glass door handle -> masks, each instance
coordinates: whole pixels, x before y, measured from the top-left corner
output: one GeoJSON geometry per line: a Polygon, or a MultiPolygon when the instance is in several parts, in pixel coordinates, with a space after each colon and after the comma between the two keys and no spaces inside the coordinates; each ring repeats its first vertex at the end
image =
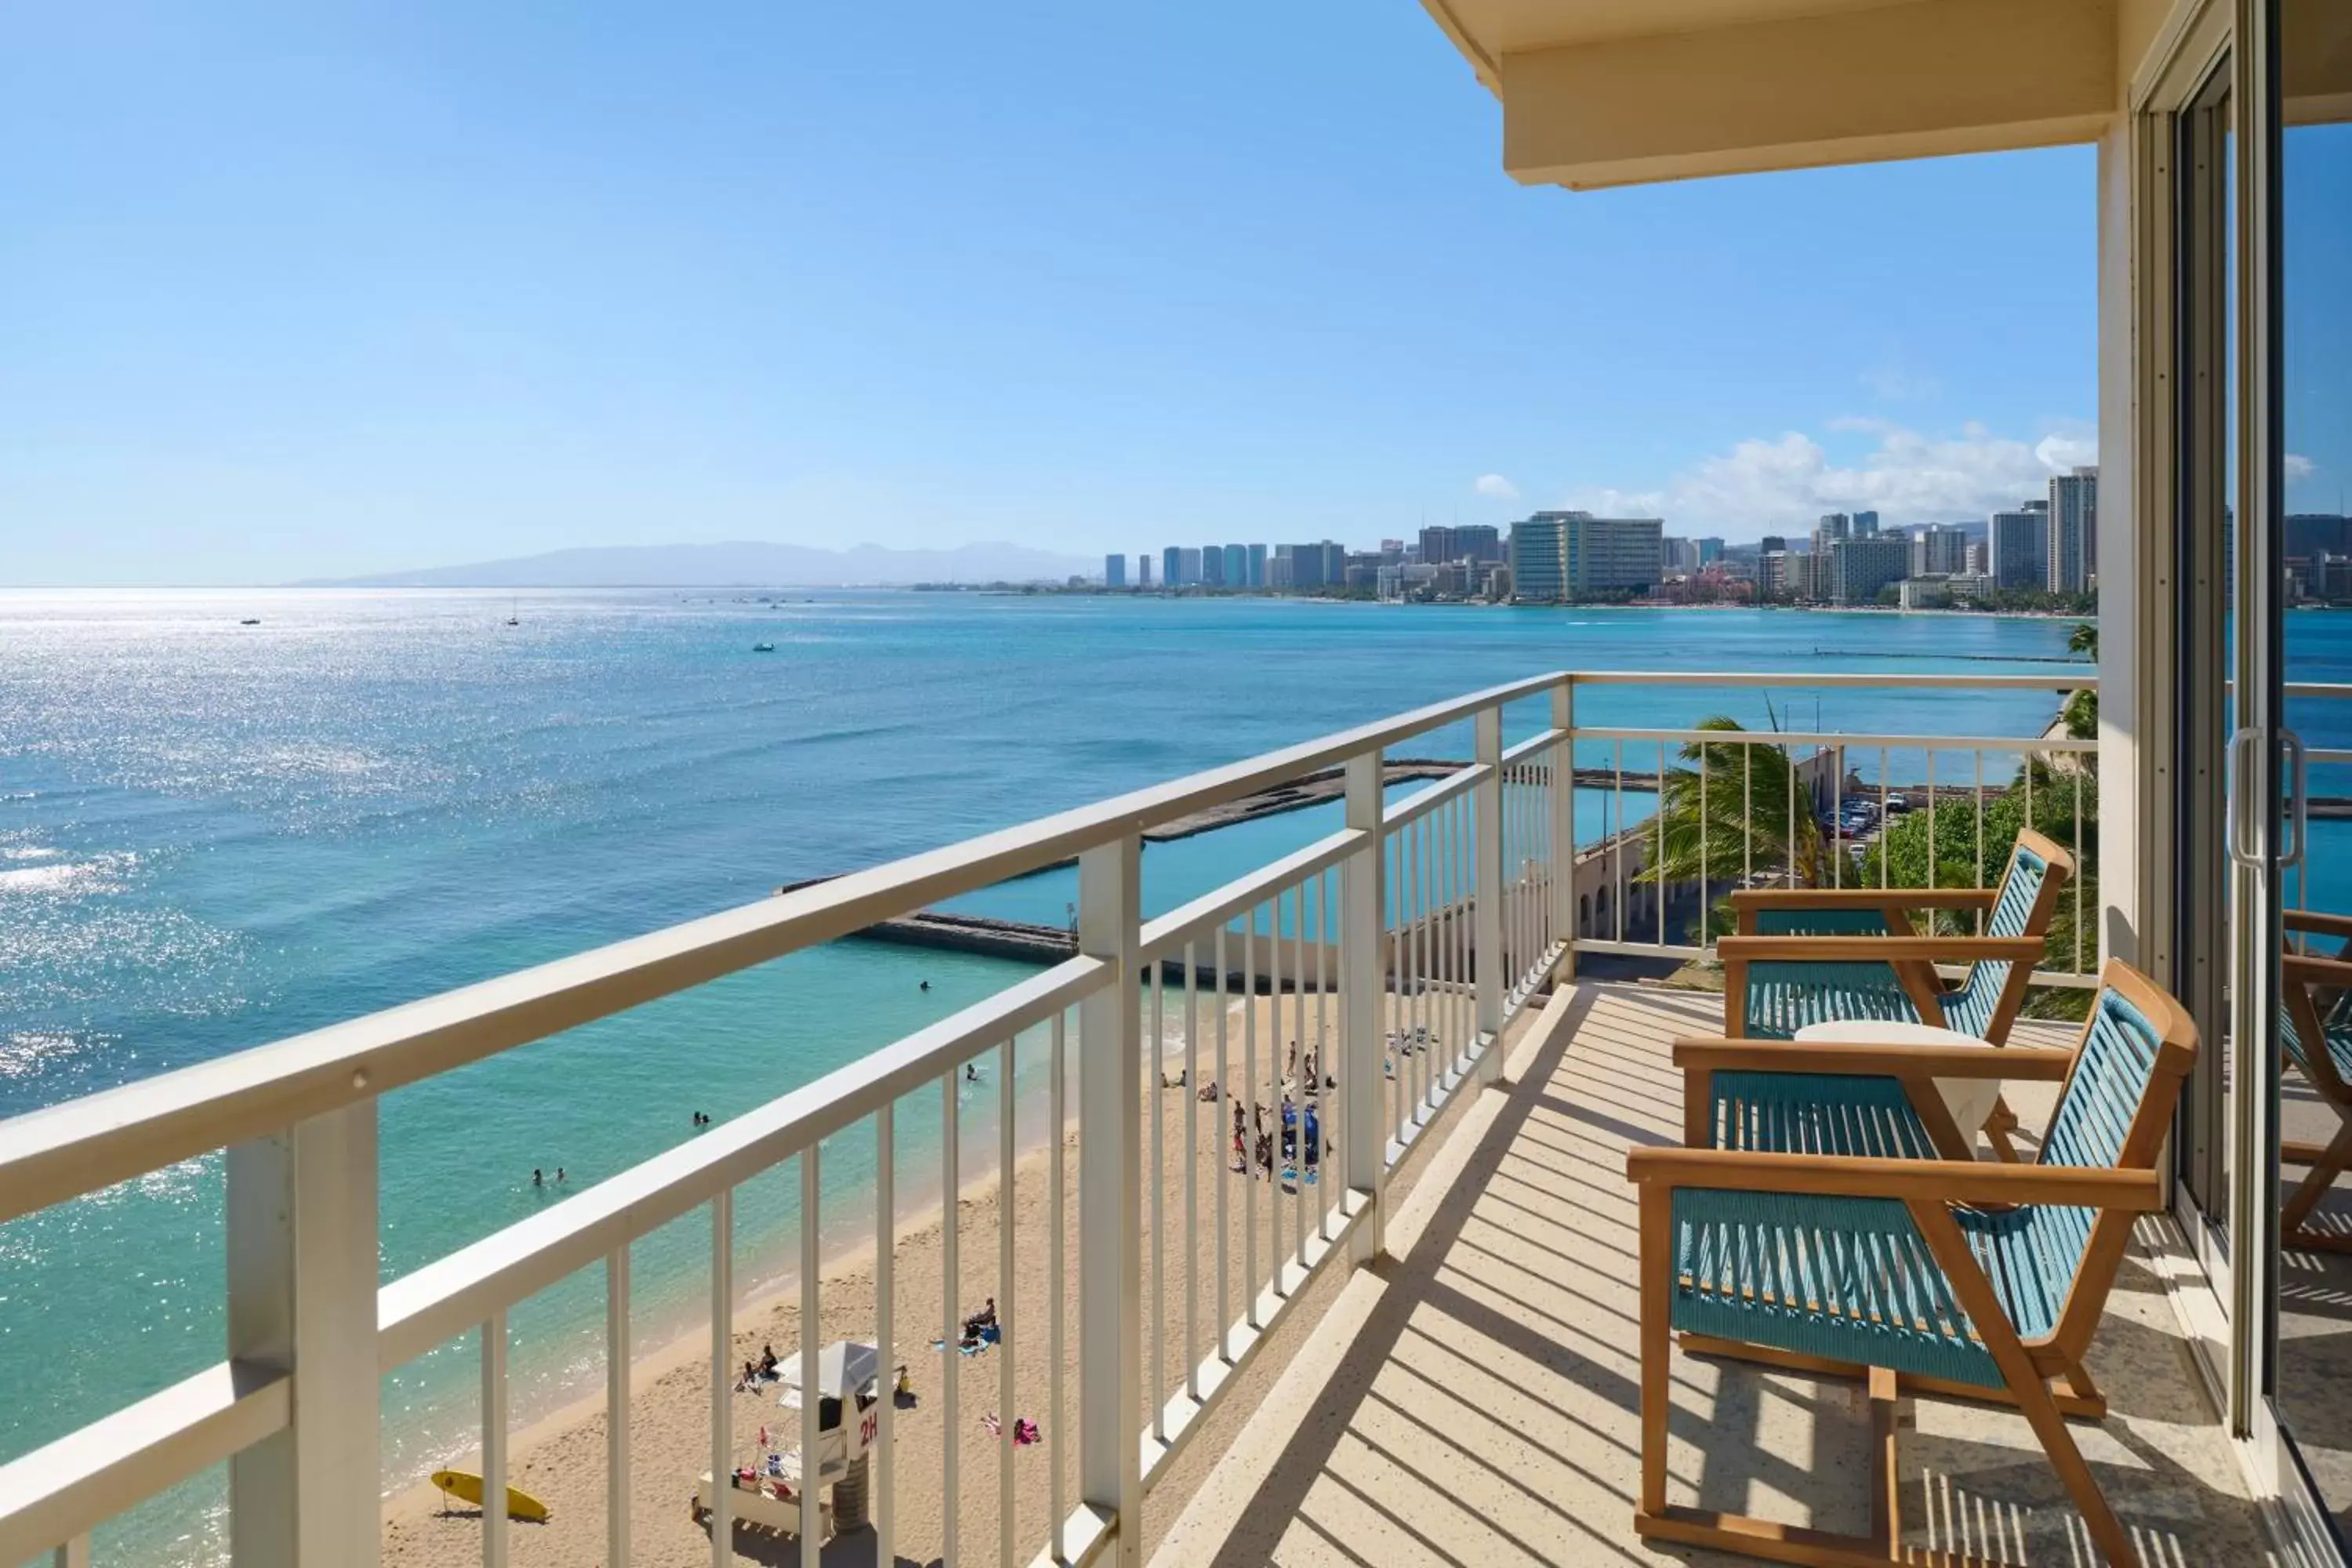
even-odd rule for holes
{"type": "Polygon", "coordinates": [[[2234,731],[2225,750],[2225,844],[2230,859],[2243,869],[2261,870],[2263,862],[2259,849],[2252,845],[2252,816],[2251,797],[2243,759],[2260,741],[2261,731],[2250,725],[2234,731]]]}
{"type": "Polygon", "coordinates": [[[2291,830],[2290,845],[2280,852],[2278,863],[2282,869],[2299,865],[2304,858],[2307,831],[2307,757],[2305,744],[2296,731],[2283,727],[2278,731],[2291,795],[2287,804],[2286,820],[2291,830]]]}

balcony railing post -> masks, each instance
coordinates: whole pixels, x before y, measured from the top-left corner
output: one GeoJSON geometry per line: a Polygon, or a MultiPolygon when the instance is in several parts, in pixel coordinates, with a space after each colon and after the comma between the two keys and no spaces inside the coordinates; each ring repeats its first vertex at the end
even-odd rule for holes
{"type": "Polygon", "coordinates": [[[1340,980],[1342,997],[1340,1055],[1344,1160],[1350,1187],[1368,1205],[1350,1248],[1352,1260],[1361,1265],[1385,1254],[1384,1202],[1387,1130],[1382,1113],[1385,970],[1384,827],[1383,753],[1377,749],[1348,760],[1346,774],[1345,826],[1367,836],[1341,865],[1340,980]]]}
{"type": "Polygon", "coordinates": [[[1474,721],[1475,761],[1486,770],[1475,786],[1475,913],[1474,917],[1475,1026],[1485,1053],[1480,1070],[1488,1080],[1499,1079],[1502,1064],[1501,1037],[1506,990],[1511,978],[1505,973],[1503,920],[1505,894],[1501,710],[1490,706],[1478,710],[1474,721]]]}
{"type": "Polygon", "coordinates": [[[236,1363],[291,1374],[292,1416],[288,1428],[231,1459],[231,1552],[236,1568],[286,1568],[325,1562],[363,1568],[379,1562],[378,1176],[376,1106],[373,1099],[299,1123],[286,1134],[236,1145],[227,1152],[226,1220],[228,1355],[236,1363]]]}
{"type": "Polygon", "coordinates": [[[1142,1413],[1140,1196],[1142,1036],[1138,960],[1140,925],[1139,837],[1131,834],[1080,855],[1078,933],[1080,952],[1109,963],[1116,979],[1085,997],[1080,1005],[1079,1335],[1080,1492],[1087,1506],[1113,1519],[1115,1562],[1124,1568],[1139,1568],[1142,1561],[1140,1441],[1142,1413]]]}
{"type": "Polygon", "coordinates": [[[1549,842],[1552,925],[1565,947],[1557,973],[1562,984],[1575,980],[1578,956],[1574,943],[1578,935],[1576,873],[1574,718],[1574,675],[1570,673],[1551,693],[1551,727],[1560,734],[1552,753],[1552,791],[1549,842]]]}

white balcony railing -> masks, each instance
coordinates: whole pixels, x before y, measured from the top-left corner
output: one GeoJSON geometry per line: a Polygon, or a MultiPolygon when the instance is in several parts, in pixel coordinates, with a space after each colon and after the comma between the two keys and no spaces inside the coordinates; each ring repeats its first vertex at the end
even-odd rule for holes
{"type": "MultiPolygon", "coordinates": [[[[910,1094],[939,1095],[939,1189],[953,1195],[964,1173],[958,1087],[968,1063],[992,1057],[998,1174],[1012,1182],[1020,1067],[1043,1068],[1048,1127],[1076,1129],[1076,1223],[1064,1214],[1066,1139],[1050,1136],[1050,1205],[1042,1236],[1017,1236],[1010,1203],[998,1227],[1003,1353],[996,1358],[998,1561],[1140,1560],[1142,1499],[1310,1280],[1338,1261],[1379,1254],[1386,1179],[1465,1085],[1497,1069],[1504,1026],[1580,953],[1700,955],[1723,862],[1703,845],[1696,890],[1642,880],[1665,816],[1628,803],[1675,789],[1681,746],[1777,747],[1786,825],[1810,790],[1838,821],[1855,785],[1877,793],[1881,832],[1895,796],[1985,816],[1988,756],[2033,759],[2080,794],[2095,743],[2034,735],[1979,738],[1578,727],[1579,691],[1637,684],[1696,695],[1753,686],[2057,693],[2095,685],[2086,676],[1899,677],[1550,674],[1495,689],[0,1123],[0,1224],[214,1151],[226,1151],[226,1358],[218,1364],[0,1467],[0,1565],[54,1551],[60,1565],[86,1561],[91,1530],[144,1500],[225,1462],[236,1563],[364,1564],[379,1558],[380,1375],[463,1333],[479,1337],[485,1495],[502,1497],[508,1469],[507,1313],[576,1272],[605,1269],[608,1408],[624,1418],[630,1398],[630,1243],[699,1207],[710,1223],[711,1473],[734,1469],[732,1196],[746,1181],[798,1161],[801,1355],[817,1362],[825,1154],[872,1141],[876,1342],[930,1312],[950,1346],[960,1329],[957,1204],[943,1204],[943,1298],[934,1305],[897,1299],[897,1110],[910,1094]],[[389,1090],[1074,857],[1078,860],[1077,956],[379,1289],[376,1116],[389,1090]],[[1335,766],[1346,773],[1340,830],[1149,921],[1140,911],[1140,836],[1152,826],[1335,766]],[[1197,1087],[1213,1072],[1221,1098],[1237,1082],[1299,1102],[1297,1122],[1268,1130],[1289,1182],[1224,1181],[1222,1157],[1202,1171],[1197,1087]],[[1016,1365],[1046,1357],[1050,1540],[1020,1540],[1011,1418],[1016,1365]],[[1472,760],[1409,799],[1385,800],[1382,755],[1412,737],[1467,723],[1472,760]],[[1146,1084],[1180,1026],[1184,1089],[1182,1181],[1169,1182],[1164,1116],[1146,1084]],[[1043,1247],[1050,1272],[1041,1300],[1013,1300],[1015,1249],[1043,1247]],[[1577,805],[1601,800],[1601,831],[1579,834],[1577,805]],[[1507,747],[1505,721],[1537,706],[1527,738],[1507,747]],[[1198,1268],[1206,1205],[1214,1279],[1198,1268]]],[[[871,1505],[877,1561],[893,1562],[899,1489],[937,1483],[951,1521],[962,1495],[958,1355],[941,1356],[941,1474],[897,1474],[888,1398],[880,1401],[871,1505]]],[[[606,1562],[625,1563],[632,1541],[630,1423],[608,1419],[606,1562]]],[[[1759,843],[1742,812],[1744,880],[1798,875],[1769,836],[1759,843]]],[[[713,1486],[712,1561],[731,1559],[733,1503],[727,1485],[713,1486]]],[[[1868,846],[1840,829],[1826,864],[1841,882],[1869,864],[1868,846]]],[[[802,1561],[816,1563],[821,1521],[815,1486],[802,1491],[802,1561]]],[[[508,1521],[483,1510],[483,1561],[504,1568],[508,1521]]],[[[801,1449],[818,1450],[818,1401],[802,1401],[801,1449]]],[[[2045,979],[2094,973],[2097,953],[2074,952],[2045,979]]],[[[70,1301],[10,1301],[10,1313],[71,1310],[70,1301]]]]}

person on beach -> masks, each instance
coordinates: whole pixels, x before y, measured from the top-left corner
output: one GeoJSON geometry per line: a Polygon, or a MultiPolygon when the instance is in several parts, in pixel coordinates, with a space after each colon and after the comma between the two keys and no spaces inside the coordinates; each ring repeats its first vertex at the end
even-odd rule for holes
{"type": "Polygon", "coordinates": [[[759,1371],[762,1375],[771,1376],[777,1374],[779,1362],[772,1345],[763,1344],[761,1356],[759,1364],[759,1371]]]}
{"type": "Polygon", "coordinates": [[[1232,1097],[1233,1115],[1232,1136],[1232,1171],[1236,1173],[1248,1173],[1248,1152],[1246,1142],[1247,1125],[1243,1103],[1237,1094],[1232,1097]]]}

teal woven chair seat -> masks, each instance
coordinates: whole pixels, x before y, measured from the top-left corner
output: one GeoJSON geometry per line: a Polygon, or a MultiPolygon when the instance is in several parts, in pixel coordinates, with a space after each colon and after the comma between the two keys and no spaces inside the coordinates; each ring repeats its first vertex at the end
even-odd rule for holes
{"type": "Polygon", "coordinates": [[[1753,1152],[1917,1159],[1938,1157],[1932,1140],[1898,1080],[1891,1077],[1727,1070],[1712,1073],[1708,1088],[1713,1146],[1753,1152]]]}
{"type": "Polygon", "coordinates": [[[1801,1028],[1813,1024],[1846,1020],[1919,1023],[1920,1016],[1892,965],[1886,963],[1759,959],[1748,964],[1745,1000],[1745,1034],[1751,1038],[1792,1038],[1801,1028]]]}
{"type": "Polygon", "coordinates": [[[1808,1355],[1996,1388],[2004,1382],[1901,1201],[1887,1199],[1687,1188],[1675,1190],[1671,1201],[1677,1268],[1669,1320],[1677,1330],[1808,1355]]]}

